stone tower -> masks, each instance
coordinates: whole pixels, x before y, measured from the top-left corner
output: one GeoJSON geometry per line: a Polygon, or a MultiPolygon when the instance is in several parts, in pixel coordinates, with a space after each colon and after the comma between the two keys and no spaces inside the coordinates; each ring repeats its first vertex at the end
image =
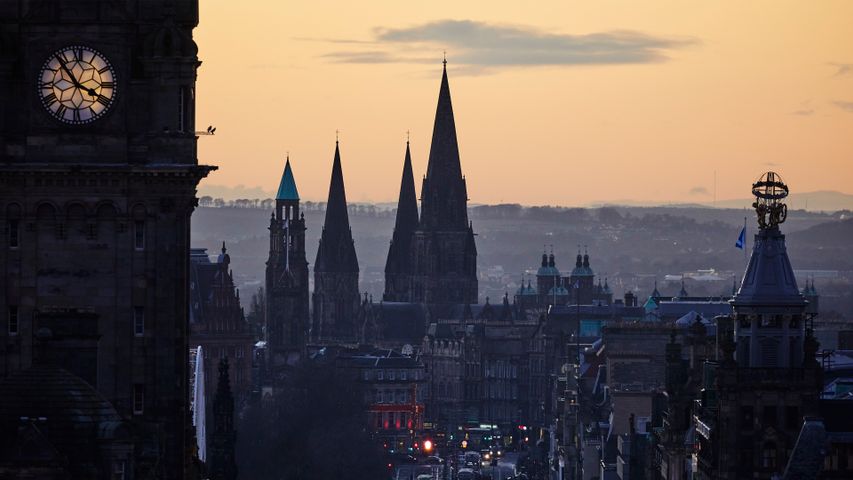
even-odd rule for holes
{"type": "Polygon", "coordinates": [[[304,214],[300,213],[300,199],[291,166],[288,157],[275,200],[275,210],[271,216],[269,229],[270,233],[270,247],[269,256],[266,266],[266,329],[270,366],[273,367],[293,364],[301,357],[305,344],[309,321],[309,276],[305,250],[305,225],[304,214]]]}
{"type": "Polygon", "coordinates": [[[0,376],[35,367],[61,366],[94,387],[132,426],[140,447],[123,467],[132,478],[183,478],[188,461],[186,445],[188,418],[188,334],[190,217],[196,204],[196,186],[213,168],[198,164],[194,89],[199,61],[192,33],[198,22],[198,0],[35,0],[0,2],[0,185],[0,324],[0,376]]]}
{"type": "Polygon", "coordinates": [[[412,274],[412,239],[419,222],[417,200],[409,144],[407,140],[404,164],[394,230],[385,267],[385,291],[383,297],[385,301],[400,302],[411,302],[412,274]]]}
{"type": "Polygon", "coordinates": [[[330,341],[355,342],[359,332],[357,319],[360,302],[358,286],[359,267],[350,228],[339,147],[337,140],[332,171],[324,225],[321,235],[314,270],[313,317],[311,336],[314,341],[330,341]]]}
{"type": "Polygon", "coordinates": [[[818,345],[813,336],[813,314],[807,312],[807,301],[798,289],[779,224],[784,221],[786,207],[781,202],[788,189],[772,171],[752,187],[759,199],[756,203],[759,219],[759,232],[755,235],[754,248],[742,283],[732,303],[733,317],[718,317],[720,360],[715,373],[714,395],[706,396],[696,417],[698,438],[700,444],[699,465],[702,478],[736,479],[744,477],[766,479],[782,474],[793,449],[805,416],[816,414],[819,395],[822,390],[822,370],[815,358],[818,345]]]}
{"type": "Polygon", "coordinates": [[[572,296],[571,302],[575,304],[588,305],[593,303],[594,291],[594,273],[590,266],[590,259],[587,251],[583,255],[578,251],[575,268],[571,272],[569,279],[570,286],[568,287],[572,296]]]}
{"type": "Polygon", "coordinates": [[[431,304],[452,303],[477,303],[478,287],[476,258],[477,254],[473,230],[467,215],[467,192],[466,181],[462,174],[455,125],[445,60],[442,77],[427,170],[421,189],[421,213],[419,225],[412,238],[412,283],[409,301],[431,304]]]}

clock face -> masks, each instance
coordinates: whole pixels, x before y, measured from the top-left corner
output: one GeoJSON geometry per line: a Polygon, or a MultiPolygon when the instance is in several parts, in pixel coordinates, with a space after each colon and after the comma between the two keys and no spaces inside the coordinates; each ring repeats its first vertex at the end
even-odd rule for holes
{"type": "Polygon", "coordinates": [[[105,114],[114,102],[116,91],[116,76],[111,64],[103,55],[91,48],[82,46],[69,46],[56,51],[46,60],[41,70],[38,81],[38,92],[42,103],[49,113],[57,119],[68,124],[84,124],[92,122],[105,114]]]}

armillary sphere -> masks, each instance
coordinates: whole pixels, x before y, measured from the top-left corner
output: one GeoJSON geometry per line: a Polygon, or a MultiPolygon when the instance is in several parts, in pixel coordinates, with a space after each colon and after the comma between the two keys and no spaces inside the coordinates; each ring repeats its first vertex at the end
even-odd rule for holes
{"type": "Polygon", "coordinates": [[[788,186],[783,182],[781,176],[775,172],[769,171],[762,175],[752,186],[752,192],[756,199],[753,205],[756,211],[759,229],[774,228],[784,222],[787,216],[787,206],[782,200],[788,196],[789,192],[788,186]]]}

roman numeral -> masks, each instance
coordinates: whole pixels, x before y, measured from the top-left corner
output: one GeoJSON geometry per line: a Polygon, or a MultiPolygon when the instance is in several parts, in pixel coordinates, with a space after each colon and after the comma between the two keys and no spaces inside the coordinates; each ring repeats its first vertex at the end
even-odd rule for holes
{"type": "Polygon", "coordinates": [[[98,70],[98,72],[102,74],[110,70],[109,66],[104,66],[104,67],[98,70]]]}
{"type": "Polygon", "coordinates": [[[73,116],[73,120],[77,122],[81,121],[80,112],[78,109],[74,109],[73,111],[72,109],[73,116]]]}
{"type": "Polygon", "coordinates": [[[104,88],[115,88],[115,83],[110,81],[106,82],[101,83],[101,87],[104,88]]]}
{"type": "Polygon", "coordinates": [[[61,118],[64,118],[65,112],[67,111],[67,107],[64,105],[60,104],[56,112],[56,115],[61,118]]]}
{"type": "Polygon", "coordinates": [[[108,107],[111,101],[110,99],[102,95],[99,95],[96,101],[101,104],[108,107]]]}
{"type": "Polygon", "coordinates": [[[75,47],[73,51],[73,55],[75,60],[78,61],[82,61],[83,55],[83,49],[78,47],[75,47]]]}
{"type": "Polygon", "coordinates": [[[50,94],[46,95],[43,99],[43,100],[48,107],[50,107],[55,103],[58,101],[58,100],[54,93],[51,92],[50,94]]]}

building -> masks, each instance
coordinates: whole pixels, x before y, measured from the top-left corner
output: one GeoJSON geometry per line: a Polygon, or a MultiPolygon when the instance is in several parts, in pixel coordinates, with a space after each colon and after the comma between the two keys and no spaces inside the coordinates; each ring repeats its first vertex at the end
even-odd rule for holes
{"type": "MultiPolygon", "coordinates": [[[[198,1],[140,2],[54,0],[0,3],[0,162],[0,274],[5,288],[0,289],[0,375],[4,376],[1,398],[22,394],[18,382],[29,382],[31,395],[52,399],[51,403],[6,404],[0,415],[5,426],[0,438],[19,442],[39,431],[38,449],[52,458],[67,475],[78,478],[185,478],[190,464],[188,382],[190,217],[196,204],[196,184],[214,168],[197,164],[194,90],[199,59],[192,33],[198,22],[198,1]],[[100,435],[131,435],[132,451],[125,459],[110,453],[75,449],[74,445],[95,444],[100,435]],[[82,420],[92,427],[78,430],[74,437],[62,437],[68,413],[83,404],[96,405],[101,414],[82,420]],[[22,421],[21,417],[47,419],[40,425],[22,421]]],[[[41,460],[20,457],[22,470],[41,460]]]]}
{"type": "MultiPolygon", "coordinates": [[[[190,262],[190,347],[194,349],[201,345],[205,372],[214,372],[222,359],[228,358],[229,374],[237,405],[243,405],[247,400],[252,388],[252,354],[255,337],[245,318],[240,302],[239,291],[234,285],[230,257],[223,241],[221,252],[213,261],[202,247],[191,249],[190,262]]],[[[211,407],[217,387],[215,375],[205,376],[206,406],[211,407]]],[[[213,417],[208,413],[207,418],[213,417]]]]}
{"type": "Polygon", "coordinates": [[[753,186],[759,228],[744,279],[732,303],[733,315],[716,319],[720,361],[709,363],[709,376],[715,379],[711,390],[705,393],[693,413],[693,425],[696,430],[698,478],[732,479],[744,477],[770,479],[783,473],[794,449],[805,417],[818,415],[823,372],[815,357],[819,345],[813,336],[814,315],[807,312],[808,303],[798,288],[786,249],[785,238],[778,226],[784,221],[785,205],[781,202],[788,190],[776,173],[768,172],[753,186]]]}
{"type": "Polygon", "coordinates": [[[271,216],[269,229],[270,233],[270,249],[266,269],[266,289],[265,328],[269,363],[273,368],[295,364],[303,355],[310,321],[309,312],[309,276],[305,250],[305,225],[304,214],[300,213],[300,199],[290,162],[288,157],[275,200],[275,209],[271,216]]]}
{"type": "Polygon", "coordinates": [[[413,209],[414,191],[413,181],[409,181],[411,159],[407,151],[394,234],[386,266],[386,283],[384,299],[388,301],[426,303],[425,304],[477,303],[478,287],[476,258],[477,254],[472,225],[468,220],[467,203],[468,198],[465,178],[462,173],[445,60],[441,83],[427,170],[421,189],[421,211],[418,219],[416,205],[413,209]]]}
{"type": "Polygon", "coordinates": [[[336,145],[325,217],[325,221],[320,240],[314,268],[313,317],[311,332],[312,342],[336,342],[353,343],[357,341],[362,323],[359,319],[360,298],[358,286],[359,267],[349,222],[339,146],[336,140],[336,145]]]}
{"type": "Polygon", "coordinates": [[[337,357],[337,367],[349,371],[364,390],[368,424],[376,438],[381,441],[391,450],[402,450],[414,447],[424,426],[424,403],[427,392],[427,378],[424,365],[415,354],[405,355],[397,351],[388,349],[372,349],[367,351],[357,351],[349,353],[343,353],[337,357]]]}

